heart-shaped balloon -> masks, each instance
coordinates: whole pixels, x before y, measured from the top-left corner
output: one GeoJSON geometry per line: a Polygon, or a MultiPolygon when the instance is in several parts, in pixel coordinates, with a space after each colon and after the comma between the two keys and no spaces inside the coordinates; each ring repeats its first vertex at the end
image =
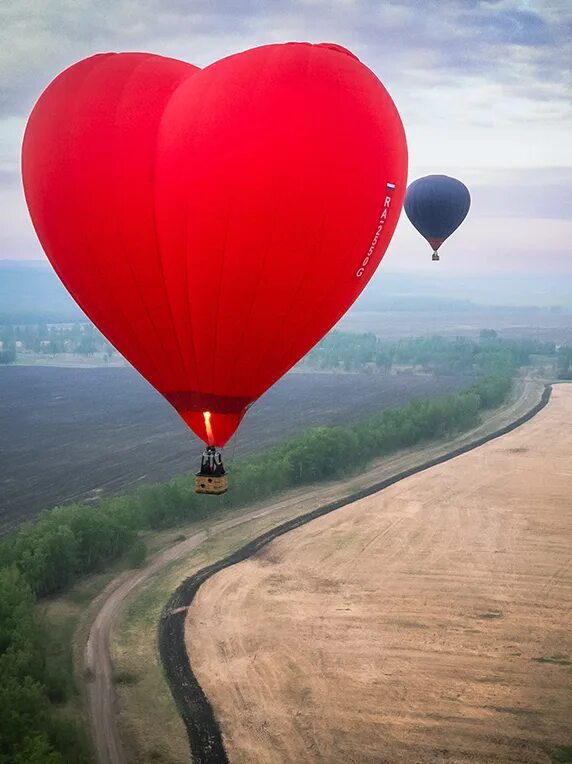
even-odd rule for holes
{"type": "Polygon", "coordinates": [[[350,52],[333,44],[288,43],[257,48],[220,60],[202,70],[180,61],[144,53],[100,54],[79,62],[60,74],[43,93],[29,118],[23,146],[23,175],[27,202],[36,231],[50,261],[70,293],[107,338],[176,409],[202,440],[222,446],[236,429],[247,407],[304,355],[339,320],[372,276],[390,241],[402,207],[407,171],[407,148],[402,124],[393,102],[378,78],[350,52]]]}

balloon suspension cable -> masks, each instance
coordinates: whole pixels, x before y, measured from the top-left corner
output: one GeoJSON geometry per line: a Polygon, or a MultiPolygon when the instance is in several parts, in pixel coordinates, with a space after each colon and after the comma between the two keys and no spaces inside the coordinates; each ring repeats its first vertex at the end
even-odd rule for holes
{"type": "Polygon", "coordinates": [[[195,492],[202,494],[210,494],[219,495],[228,491],[228,481],[222,459],[222,455],[214,445],[206,445],[205,451],[202,453],[200,470],[195,474],[195,492]]]}
{"type": "Polygon", "coordinates": [[[237,447],[239,443],[241,432],[240,427],[235,433],[231,440],[229,445],[233,446],[230,451],[230,458],[226,461],[233,465],[235,460],[236,455],[237,447]]]}
{"type": "Polygon", "coordinates": [[[222,454],[214,444],[214,437],[211,422],[211,412],[205,411],[203,413],[207,438],[206,447],[201,458],[201,467],[199,475],[221,476],[225,474],[222,458],[222,454]]]}
{"type": "Polygon", "coordinates": [[[207,445],[201,457],[201,468],[199,474],[210,475],[224,475],[225,471],[222,459],[222,453],[213,445],[207,445]]]}

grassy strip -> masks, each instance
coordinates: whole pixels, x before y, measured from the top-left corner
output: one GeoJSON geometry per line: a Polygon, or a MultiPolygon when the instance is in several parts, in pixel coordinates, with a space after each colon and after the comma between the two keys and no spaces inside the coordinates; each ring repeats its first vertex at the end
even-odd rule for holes
{"type": "MultiPolygon", "coordinates": [[[[143,487],[133,496],[120,496],[102,501],[98,507],[76,504],[56,508],[43,513],[35,523],[27,524],[6,538],[0,546],[0,566],[15,566],[25,578],[36,596],[41,597],[62,591],[86,574],[101,571],[133,545],[138,531],[170,527],[210,517],[217,511],[237,508],[274,495],[288,488],[351,474],[361,470],[372,459],[394,453],[403,448],[471,429],[479,422],[481,411],[499,406],[508,396],[512,384],[511,375],[505,372],[483,378],[464,391],[434,400],[416,400],[399,409],[385,411],[367,421],[348,426],[315,428],[275,449],[234,466],[231,473],[232,491],[221,497],[201,496],[194,494],[194,476],[185,476],[163,484],[143,487]]],[[[139,557],[144,556],[144,550],[139,549],[139,557]]]]}

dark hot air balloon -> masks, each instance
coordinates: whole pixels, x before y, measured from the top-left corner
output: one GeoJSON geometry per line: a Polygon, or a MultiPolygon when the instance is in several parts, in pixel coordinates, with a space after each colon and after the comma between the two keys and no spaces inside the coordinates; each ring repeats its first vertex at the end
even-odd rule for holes
{"type": "Polygon", "coordinates": [[[404,207],[409,220],[417,230],[429,243],[433,250],[433,260],[439,260],[438,249],[442,244],[461,224],[469,211],[471,199],[470,194],[466,186],[458,180],[445,175],[430,175],[418,179],[412,182],[407,189],[404,207]]]}
{"type": "Polygon", "coordinates": [[[379,79],[350,52],[333,44],[290,43],[264,46],[224,58],[201,70],[181,61],[143,53],[99,54],[79,62],[60,74],[43,93],[28,120],[23,147],[23,177],[27,202],[38,237],[64,285],[103,334],[167,400],[208,447],[203,458],[205,476],[225,477],[216,451],[233,435],[248,407],[307,352],[338,321],[367,284],[386,251],[402,208],[407,172],[407,148],[402,124],[394,103],[379,79]]]}

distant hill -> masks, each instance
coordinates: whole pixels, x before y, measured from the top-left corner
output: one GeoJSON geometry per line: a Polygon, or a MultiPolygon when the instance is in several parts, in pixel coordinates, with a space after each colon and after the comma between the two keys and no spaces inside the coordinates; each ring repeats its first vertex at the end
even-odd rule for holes
{"type": "Polygon", "coordinates": [[[550,308],[558,306],[566,310],[572,309],[572,275],[559,273],[553,274],[497,272],[473,274],[453,273],[447,270],[446,263],[442,262],[431,272],[399,273],[385,270],[383,264],[356,303],[357,310],[472,310],[477,306],[533,308],[550,308]]]}
{"type": "MultiPolygon", "coordinates": [[[[397,273],[380,269],[352,309],[357,311],[470,312],[483,305],[492,306],[526,307],[527,310],[559,306],[565,309],[572,307],[572,279],[561,275],[515,274],[490,274],[476,275],[452,274],[439,265],[435,273],[397,273]]],[[[0,260],[0,323],[50,323],[86,320],[84,315],[72,300],[48,263],[43,261],[28,261],[0,260]]]]}
{"type": "Polygon", "coordinates": [[[84,315],[66,291],[49,264],[41,261],[19,261],[0,260],[0,323],[30,323],[63,322],[85,320],[84,315]]]}

